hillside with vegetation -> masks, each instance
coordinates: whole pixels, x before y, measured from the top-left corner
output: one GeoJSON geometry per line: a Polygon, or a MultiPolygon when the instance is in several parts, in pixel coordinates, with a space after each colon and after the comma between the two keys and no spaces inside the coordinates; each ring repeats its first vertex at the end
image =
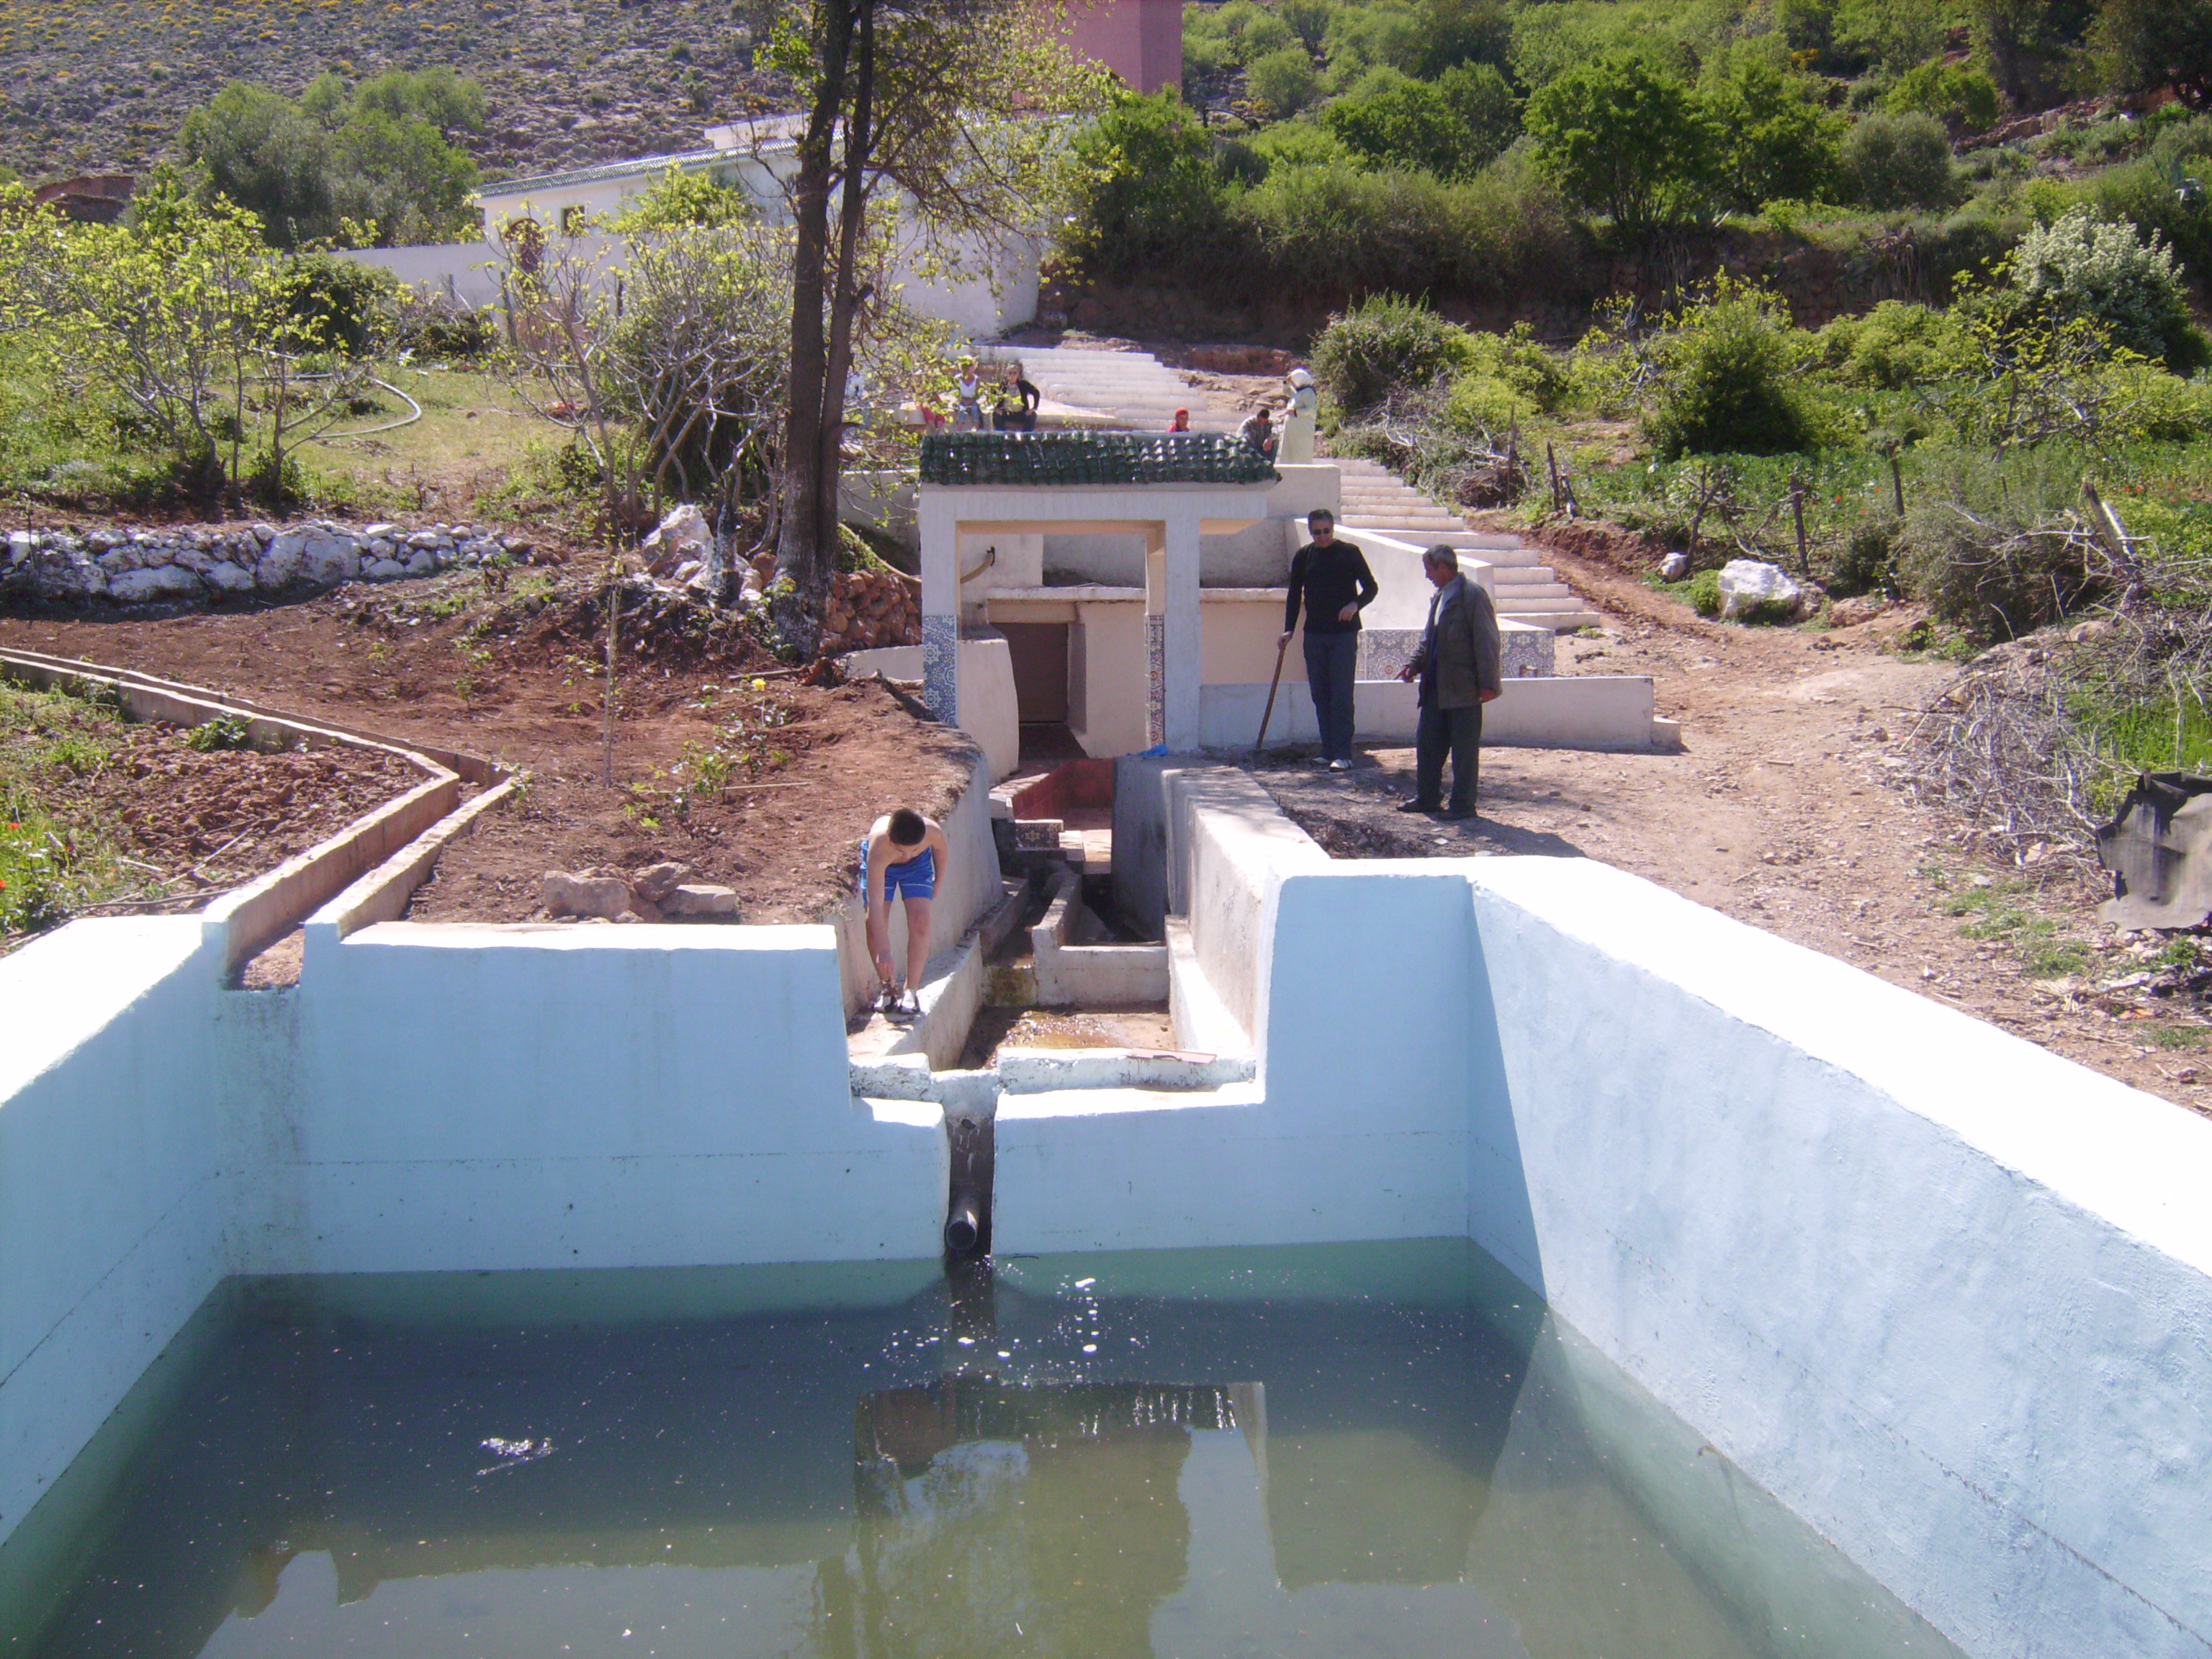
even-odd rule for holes
{"type": "Polygon", "coordinates": [[[719,0],[622,0],[598,6],[542,0],[0,0],[0,164],[32,181],[103,168],[138,173],[175,155],[185,120],[236,80],[296,99],[325,71],[352,83],[391,70],[447,66],[484,88],[486,122],[466,143],[488,176],[532,173],[699,146],[703,125],[750,112],[763,80],[753,71],[754,9],[719,0]]]}

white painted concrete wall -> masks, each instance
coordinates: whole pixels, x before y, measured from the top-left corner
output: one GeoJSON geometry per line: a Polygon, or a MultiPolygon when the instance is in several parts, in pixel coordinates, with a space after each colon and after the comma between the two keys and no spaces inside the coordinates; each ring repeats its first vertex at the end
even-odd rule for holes
{"type": "Polygon", "coordinates": [[[211,1100],[207,1016],[221,970],[194,917],[82,921],[0,959],[0,1533],[7,1537],[224,1273],[218,1139],[211,1100]]]}
{"type": "MultiPolygon", "coordinates": [[[[1157,797],[1156,833],[1179,868],[1160,897],[1203,918],[1208,905],[1259,906],[1259,1083],[1206,1097],[1045,1093],[1000,1103],[994,1240],[1010,1253],[1468,1232],[1711,1443],[1971,1653],[1996,1656],[2212,1654],[2212,1585],[2202,1547],[2212,1486],[2212,1125],[1944,1007],[1595,863],[1539,858],[1310,865],[1293,842],[1151,762],[1118,768],[1116,796],[1157,797]],[[1172,834],[1177,789],[1198,833],[1172,834]]],[[[1234,1002],[1233,966],[1216,953],[1203,971],[1234,1002]]]]}
{"type": "MultiPolygon", "coordinates": [[[[1600,750],[1644,750],[1655,746],[1655,689],[1650,678],[1631,676],[1571,676],[1505,680],[1499,697],[1485,707],[1482,739],[1485,746],[1559,747],[1600,750]]],[[[1249,751],[1258,736],[1269,690],[1265,681],[1204,684],[1200,693],[1200,742],[1208,749],[1249,751]]],[[[1419,687],[1395,680],[1361,680],[1355,687],[1356,734],[1364,740],[1409,744],[1414,738],[1419,716],[1419,687]]],[[[1267,726],[1269,744],[1318,741],[1318,726],[1309,689],[1301,677],[1293,683],[1287,667],[1267,726]]],[[[1299,655],[1299,642],[1293,641],[1291,656],[1299,655]]]]}

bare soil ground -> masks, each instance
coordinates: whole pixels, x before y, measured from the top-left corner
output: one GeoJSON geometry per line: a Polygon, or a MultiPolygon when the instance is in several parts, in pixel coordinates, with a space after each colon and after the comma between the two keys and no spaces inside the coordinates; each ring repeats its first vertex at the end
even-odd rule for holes
{"type": "Polygon", "coordinates": [[[2161,942],[2119,935],[2094,915],[2103,890],[2070,873],[1978,866],[1963,849],[1969,840],[1955,820],[1917,805],[1894,782],[1904,736],[1956,668],[1885,653],[1881,640],[1908,618],[1898,614],[1827,634],[1715,623],[1606,564],[1553,545],[1550,562],[1609,619],[1602,638],[1560,640],[1561,672],[1651,675],[1661,714],[1683,721],[1684,750],[1672,756],[1486,749],[1477,821],[1452,825],[1395,810],[1413,788],[1411,750],[1376,750],[1352,775],[1321,774],[1304,763],[1266,763],[1254,769],[1292,815],[1335,856],[1454,856],[1507,853],[1596,858],[2013,1031],[2081,1063],[2199,1111],[2212,1113],[2212,1067],[2193,1052],[2207,1032],[2196,1013],[2098,995],[2096,984],[2149,965],[2161,942]],[[2050,971],[2051,957],[2070,945],[2089,965],[2071,974],[2050,971]]]}
{"type": "Polygon", "coordinates": [[[524,921],[538,911],[540,878],[548,869],[627,871],[669,859],[691,863],[699,879],[736,888],[746,921],[815,920],[853,878],[859,841],[875,816],[897,803],[941,814],[967,773],[965,737],[916,721],[875,684],[817,687],[798,684],[738,629],[674,602],[629,626],[618,681],[612,788],[601,782],[604,611],[588,580],[487,594],[472,574],[353,591],[287,608],[153,620],[108,621],[0,617],[0,642],[133,667],[369,732],[471,751],[531,773],[522,804],[492,817],[445,854],[414,911],[428,920],[524,921]]]}

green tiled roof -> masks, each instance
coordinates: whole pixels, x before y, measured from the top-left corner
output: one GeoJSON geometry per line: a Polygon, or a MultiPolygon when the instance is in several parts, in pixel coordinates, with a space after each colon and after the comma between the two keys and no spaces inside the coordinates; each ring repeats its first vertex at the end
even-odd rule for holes
{"type": "Polygon", "coordinates": [[[1233,435],[1218,433],[1158,434],[1073,432],[932,434],[921,438],[920,478],[925,484],[1096,486],[1193,483],[1247,484],[1274,483],[1279,477],[1271,461],[1233,435]]]}

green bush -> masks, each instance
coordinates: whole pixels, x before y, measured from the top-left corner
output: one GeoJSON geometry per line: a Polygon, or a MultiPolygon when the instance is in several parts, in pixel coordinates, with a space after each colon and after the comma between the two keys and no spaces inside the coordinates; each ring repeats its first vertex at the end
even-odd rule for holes
{"type": "Polygon", "coordinates": [[[1469,360],[1470,344],[1467,333],[1425,305],[1395,295],[1374,295],[1350,310],[1332,317],[1314,343],[1311,366],[1322,389],[1341,411],[1358,414],[1373,407],[1397,389],[1424,390],[1469,360]]]}
{"type": "Polygon", "coordinates": [[[1905,301],[1885,301],[1863,317],[1837,319],[1816,335],[1814,346],[1822,362],[1844,385],[1882,390],[1898,390],[1953,380],[1972,372],[1980,359],[1969,331],[1949,313],[1905,301]]]}
{"type": "Polygon", "coordinates": [[[1688,581],[1686,596],[1699,615],[1717,618],[1721,608],[1721,595],[1719,586],[1719,573],[1716,568],[1696,572],[1688,581]]]}
{"type": "Polygon", "coordinates": [[[1885,516],[1863,520],[1851,528],[1841,544],[1830,552],[1820,572],[1821,586],[1832,598],[1844,598],[1889,589],[1894,581],[1894,561],[1903,527],[1896,519],[1885,516]]]}
{"type": "Polygon", "coordinates": [[[1470,332],[1467,337],[1465,362],[1453,380],[1442,415],[1445,426],[1466,434],[1480,431],[1498,434],[1534,413],[1553,413],[1567,400],[1572,387],[1567,364],[1544,349],[1524,321],[1507,333],[1470,332]]]}
{"type": "Polygon", "coordinates": [[[1777,199],[1828,200],[1839,192],[1841,136],[1850,124],[1822,107],[1820,90],[1808,76],[1784,74],[1757,58],[1740,58],[1707,82],[1698,99],[1714,134],[1711,161],[1713,187],[1729,207],[1748,214],[1777,199]]]}
{"type": "Polygon", "coordinates": [[[1349,150],[1374,166],[1419,169],[1446,178],[1464,169],[1471,160],[1467,133],[1440,90],[1423,82],[1409,81],[1365,97],[1339,97],[1322,112],[1322,125],[1349,150]]]}
{"type": "Polygon", "coordinates": [[[355,356],[365,355],[389,335],[396,320],[400,284],[390,272],[356,260],[319,253],[294,256],[288,263],[288,309],[293,317],[312,327],[323,345],[355,356]]]}
{"type": "Polygon", "coordinates": [[[1061,251],[1089,276],[1114,279],[1146,270],[1189,268],[1193,250],[1221,250],[1226,227],[1227,196],[1215,161],[1213,143],[1201,119],[1170,90],[1147,98],[1124,94],[1074,139],[1075,154],[1087,183],[1075,213],[1061,233],[1061,251]]]}
{"type": "Polygon", "coordinates": [[[1246,83],[1249,94],[1279,118],[1297,114],[1313,100],[1319,89],[1319,77],[1311,58],[1303,46],[1287,46],[1250,61],[1246,69],[1246,83]]]}
{"type": "Polygon", "coordinates": [[[1878,210],[1945,207],[1959,200],[1960,192],[1948,137],[1939,122],[1924,114],[1870,114],[1860,119],[1844,141],[1841,157],[1844,172],[1858,201],[1878,210]]]}
{"type": "Polygon", "coordinates": [[[2086,206],[2024,236],[2006,269],[2009,286],[2027,306],[2056,322],[2085,317],[2106,330],[2115,345],[2166,362],[2169,368],[2186,374],[2212,362],[2212,343],[2194,323],[2179,265],[2172,252],[2155,234],[2147,242],[2132,224],[2100,222],[2086,206]]]}
{"type": "Polygon", "coordinates": [[[1980,133],[1994,125],[2002,111],[2002,103],[1995,83],[1980,70],[1937,61],[1920,64],[1905,73],[1883,100],[1885,108],[1893,114],[1917,113],[1931,117],[1964,133],[1980,133]]]}
{"type": "Polygon", "coordinates": [[[1539,163],[1569,199],[1589,212],[1607,216],[1620,229],[1634,234],[1696,215],[1707,197],[1718,138],[1708,112],[1686,86],[1637,56],[1618,54],[1569,70],[1531,97],[1524,116],[1539,163]]]}
{"type": "Polygon", "coordinates": [[[1790,324],[1785,307],[1772,295],[1723,283],[1705,300],[1685,308],[1656,346],[1660,371],[1656,394],[1644,417],[1644,435],[1662,456],[1670,460],[1686,453],[1770,454],[1811,448],[1819,440],[1819,420],[1797,381],[1801,364],[1807,356],[1807,342],[1790,324]]]}
{"type": "Polygon", "coordinates": [[[1908,593],[1929,605],[1933,617],[1982,641],[2011,639],[2060,619],[2100,594],[2100,580],[2088,568],[2071,518],[2085,465],[2081,453],[2052,444],[2033,452],[2014,451],[2000,462],[1965,450],[1951,453],[1945,470],[1907,515],[1896,562],[1897,574],[1908,593]]]}

